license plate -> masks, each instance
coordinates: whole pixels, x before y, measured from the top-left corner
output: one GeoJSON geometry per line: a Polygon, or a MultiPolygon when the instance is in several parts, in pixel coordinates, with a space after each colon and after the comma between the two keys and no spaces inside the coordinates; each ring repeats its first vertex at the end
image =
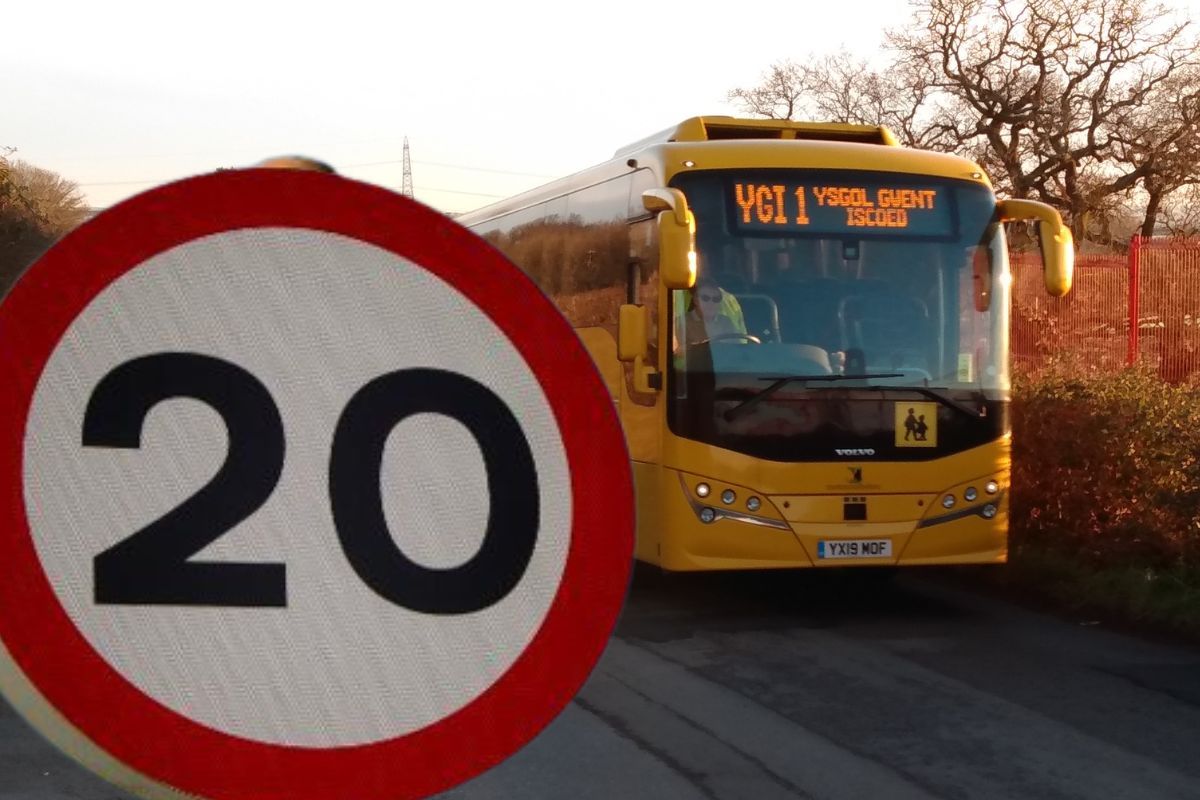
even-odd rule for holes
{"type": "Polygon", "coordinates": [[[885,539],[871,540],[824,540],[818,541],[818,559],[882,558],[890,558],[892,554],[891,540],[885,539]]]}

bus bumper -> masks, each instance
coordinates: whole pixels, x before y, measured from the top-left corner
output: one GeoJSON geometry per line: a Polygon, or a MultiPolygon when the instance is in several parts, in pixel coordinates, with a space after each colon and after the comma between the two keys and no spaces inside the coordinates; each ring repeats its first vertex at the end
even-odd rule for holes
{"type": "Polygon", "coordinates": [[[900,566],[1004,563],[1007,559],[1008,491],[990,495],[980,492],[972,502],[964,500],[965,485],[980,485],[979,479],[937,494],[814,495],[764,495],[745,489],[664,468],[654,477],[662,481],[653,494],[662,500],[655,509],[639,508],[639,514],[656,516],[642,521],[658,533],[651,546],[639,546],[638,557],[672,571],[726,570],[775,568],[900,566]],[[852,501],[863,504],[862,520],[849,520],[846,505],[852,501]],[[761,505],[752,515],[744,505],[747,497],[759,498],[761,505]],[[956,495],[955,507],[946,509],[940,501],[947,495],[956,495]],[[701,482],[709,485],[709,495],[700,498],[696,488],[701,482]],[[729,488],[736,499],[726,504],[720,495],[729,488]],[[703,509],[711,509],[712,521],[704,522],[703,509]]]}

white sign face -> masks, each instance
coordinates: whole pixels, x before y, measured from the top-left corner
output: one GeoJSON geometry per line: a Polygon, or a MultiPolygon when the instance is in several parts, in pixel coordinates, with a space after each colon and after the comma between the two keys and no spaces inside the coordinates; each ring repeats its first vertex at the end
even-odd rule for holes
{"type": "Polygon", "coordinates": [[[0,534],[0,555],[21,579],[0,590],[0,685],[22,708],[50,706],[86,739],[85,764],[121,762],[153,794],[162,786],[204,797],[340,797],[351,773],[367,798],[422,796],[471,777],[523,745],[571,699],[599,655],[620,609],[632,559],[632,498],[627,457],[607,392],[573,332],[526,278],[472,235],[413,202],[328,175],[252,171],[197,179],[150,193],[156,222],[144,243],[105,246],[147,217],[136,201],[65,242],[26,276],[0,309],[0,358],[12,361],[14,381],[0,405],[23,423],[3,427],[1,469],[21,487],[0,509],[13,531],[0,534]],[[334,222],[312,223],[321,208],[269,204],[298,186],[320,198],[334,222]],[[57,302],[54,283],[91,260],[101,262],[57,302]],[[165,228],[172,207],[193,214],[179,233],[165,228]]]}
{"type": "MultiPolygon", "coordinates": [[[[443,718],[476,697],[509,668],[542,623],[560,580],[570,539],[571,513],[568,465],[552,411],[535,377],[503,333],[452,287],[426,271],[382,249],[325,232],[274,229],[230,232],[194,241],[148,260],[102,292],[71,325],[38,383],[26,436],[25,496],[37,551],[61,603],[85,638],[114,668],[150,697],[206,726],[258,741],[313,747],[356,745],[403,735],[443,718]],[[430,615],[392,604],[358,578],[339,544],[326,484],[335,426],[355,392],[380,375],[411,368],[438,368],[466,375],[499,394],[529,435],[542,502],[536,548],[520,583],[497,604],[470,614],[430,615]],[[286,608],[277,609],[95,604],[92,584],[93,558],[181,506],[219,472],[229,450],[227,428],[215,409],[193,398],[166,399],[145,417],[139,449],[80,447],[80,428],[90,397],[105,375],[132,358],[158,353],[201,353],[232,363],[258,378],[280,411],[286,442],[280,478],[259,509],[191,557],[198,562],[286,563],[286,608]]],[[[488,518],[488,487],[480,448],[463,424],[428,412],[401,421],[387,437],[380,485],[388,528],[402,553],[433,570],[459,566],[478,553],[488,518]]]]}

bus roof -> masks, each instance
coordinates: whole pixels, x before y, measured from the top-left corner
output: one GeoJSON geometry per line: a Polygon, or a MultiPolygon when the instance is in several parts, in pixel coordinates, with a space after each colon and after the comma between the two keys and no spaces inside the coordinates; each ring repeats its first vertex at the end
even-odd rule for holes
{"type": "Polygon", "coordinates": [[[628,172],[632,168],[651,167],[665,184],[676,174],[701,164],[704,169],[764,168],[796,167],[896,172],[972,180],[990,187],[988,177],[975,162],[957,155],[901,147],[890,130],[884,126],[855,125],[829,122],[818,123],[763,119],[743,119],[726,116],[695,117],[618,150],[612,159],[530,190],[461,214],[461,221],[467,225],[572,192],[576,189],[628,172]]]}
{"type": "Polygon", "coordinates": [[[675,142],[697,142],[733,139],[771,139],[855,142],[897,147],[898,141],[886,126],[861,125],[830,122],[803,122],[773,119],[744,119],[727,116],[703,116],[689,118],[678,124],[617,150],[613,158],[629,155],[653,145],[675,142]]]}

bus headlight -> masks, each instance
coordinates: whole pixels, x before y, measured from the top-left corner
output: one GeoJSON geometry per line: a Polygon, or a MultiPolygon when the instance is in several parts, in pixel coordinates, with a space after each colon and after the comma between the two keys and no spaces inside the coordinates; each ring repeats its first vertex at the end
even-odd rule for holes
{"type": "Polygon", "coordinates": [[[747,501],[746,505],[748,510],[752,512],[755,512],[759,510],[761,506],[761,502],[759,498],[752,496],[747,501]]]}
{"type": "Polygon", "coordinates": [[[705,506],[699,513],[700,520],[704,523],[709,523],[713,522],[716,516],[714,509],[705,506]]]}
{"type": "Polygon", "coordinates": [[[978,497],[978,493],[975,487],[972,486],[967,488],[964,493],[965,500],[969,502],[974,501],[978,497]]]}
{"type": "Polygon", "coordinates": [[[982,508],[981,512],[984,518],[991,519],[996,516],[998,510],[995,504],[989,503],[982,508]]]}
{"type": "Polygon", "coordinates": [[[985,487],[985,491],[990,495],[995,495],[999,490],[999,485],[995,480],[991,480],[986,483],[985,487]]]}
{"type": "Polygon", "coordinates": [[[706,483],[701,483],[696,486],[695,490],[697,495],[702,498],[705,498],[709,496],[711,490],[709,485],[706,483]]]}
{"type": "Polygon", "coordinates": [[[951,494],[947,494],[942,500],[942,504],[944,508],[948,509],[953,508],[956,503],[956,498],[951,494]]]}
{"type": "Polygon", "coordinates": [[[725,489],[721,496],[722,502],[728,505],[733,503],[736,499],[736,495],[734,491],[730,489],[725,489]]]}

